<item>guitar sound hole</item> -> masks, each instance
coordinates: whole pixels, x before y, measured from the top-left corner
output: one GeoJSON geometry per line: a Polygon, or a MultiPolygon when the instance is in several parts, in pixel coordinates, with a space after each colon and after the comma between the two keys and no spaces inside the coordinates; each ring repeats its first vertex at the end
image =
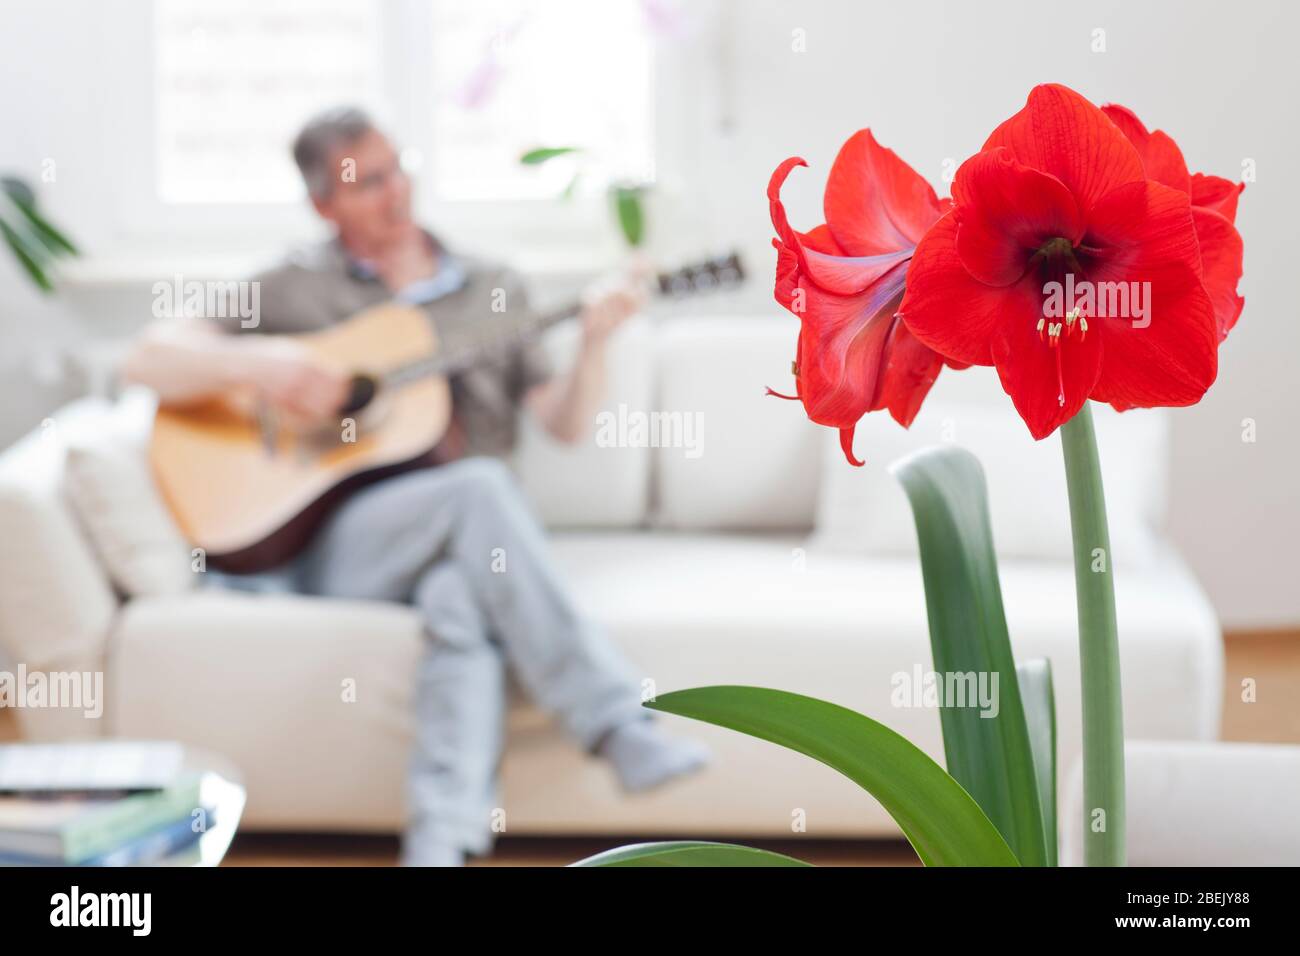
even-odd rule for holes
{"type": "Polygon", "coordinates": [[[353,415],[365,408],[374,400],[378,390],[378,384],[373,377],[365,375],[354,375],[351,380],[349,396],[340,412],[345,415],[353,415]]]}

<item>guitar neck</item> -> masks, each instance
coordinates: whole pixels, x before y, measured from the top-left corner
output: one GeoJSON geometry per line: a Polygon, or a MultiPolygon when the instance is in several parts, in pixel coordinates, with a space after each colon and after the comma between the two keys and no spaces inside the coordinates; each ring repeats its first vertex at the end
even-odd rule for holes
{"type": "Polygon", "coordinates": [[[473,345],[450,354],[435,354],[396,369],[385,375],[384,384],[390,386],[404,385],[427,377],[446,377],[460,373],[483,363],[486,359],[505,352],[510,348],[532,342],[556,324],[577,316],[582,308],[581,303],[576,302],[536,315],[524,324],[504,329],[501,333],[487,337],[473,345]]]}
{"type": "MultiPolygon", "coordinates": [[[[387,386],[404,385],[426,377],[446,377],[465,371],[506,350],[532,341],[554,325],[578,315],[583,305],[579,301],[537,315],[520,325],[502,328],[471,346],[447,354],[437,353],[391,371],[384,378],[383,384],[387,386]]],[[[681,268],[673,272],[658,274],[654,290],[663,297],[678,298],[735,286],[744,281],[744,270],[738,254],[734,253],[681,268]]]]}

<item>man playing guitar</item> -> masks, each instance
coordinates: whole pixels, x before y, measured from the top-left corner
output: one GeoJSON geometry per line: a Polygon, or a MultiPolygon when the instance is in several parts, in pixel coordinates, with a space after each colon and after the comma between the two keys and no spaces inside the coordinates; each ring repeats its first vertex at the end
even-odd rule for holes
{"type": "MultiPolygon", "coordinates": [[[[587,435],[605,387],[605,347],[610,333],[643,304],[641,289],[625,285],[591,292],[580,314],[582,342],[575,365],[564,375],[553,375],[539,345],[521,341],[451,378],[453,425],[441,448],[449,463],[385,478],[348,498],[279,577],[303,593],[404,602],[420,610],[429,636],[417,677],[415,743],[408,784],[408,816],[401,858],[407,865],[456,865],[491,848],[497,765],[503,748],[507,667],[539,706],[557,716],[585,751],[608,759],[626,791],[645,790],[703,767],[708,753],[698,742],[665,736],[642,706],[639,680],[621,654],[579,614],[553,568],[543,534],[501,458],[513,448],[521,405],[558,439],[574,443],[587,435]]],[[[393,300],[422,308],[445,348],[469,346],[530,314],[520,279],[504,268],[454,255],[411,219],[411,186],[392,145],[361,111],[337,108],[310,121],[296,139],[293,152],[316,212],[334,227],[336,238],[292,257],[282,266],[260,275],[260,317],[252,335],[233,335],[241,323],[201,319],[162,320],[141,335],[123,364],[123,379],[153,387],[163,405],[182,407],[236,387],[249,387],[284,420],[306,427],[338,422],[351,386],[347,375],[321,362],[286,333],[318,331],[368,307],[393,300]]]]}

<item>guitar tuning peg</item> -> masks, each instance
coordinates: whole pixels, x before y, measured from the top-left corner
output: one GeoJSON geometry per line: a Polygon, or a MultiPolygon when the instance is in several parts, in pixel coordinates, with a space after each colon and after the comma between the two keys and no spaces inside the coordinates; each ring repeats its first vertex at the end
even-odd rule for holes
{"type": "Polygon", "coordinates": [[[746,278],[746,273],[743,261],[739,253],[733,252],[729,259],[731,266],[734,271],[735,281],[739,284],[744,282],[746,278]]]}
{"type": "Polygon", "coordinates": [[[738,254],[733,252],[728,255],[720,255],[681,267],[675,271],[660,273],[655,277],[660,294],[675,298],[736,286],[744,281],[744,270],[738,254]]]}
{"type": "Polygon", "coordinates": [[[719,286],[726,287],[738,284],[742,277],[737,257],[734,253],[728,256],[720,256],[711,261],[710,267],[719,286]]]}

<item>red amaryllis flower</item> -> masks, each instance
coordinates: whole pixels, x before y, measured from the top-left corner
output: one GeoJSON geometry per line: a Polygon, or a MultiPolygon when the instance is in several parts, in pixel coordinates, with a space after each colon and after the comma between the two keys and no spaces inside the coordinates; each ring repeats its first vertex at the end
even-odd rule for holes
{"type": "Polygon", "coordinates": [[[1150,132],[1132,111],[1122,106],[1111,104],[1101,108],[1133,144],[1141,157],[1147,178],[1189,194],[1193,221],[1200,248],[1203,272],[1202,280],[1214,306],[1220,337],[1225,338],[1238,319],[1245,301],[1236,291],[1242,273],[1243,242],[1234,224],[1238,198],[1245,185],[1220,177],[1198,173],[1190,175],[1181,151],[1174,140],[1160,130],[1150,132]]]}
{"type": "Polygon", "coordinates": [[[879,146],[869,130],[861,130],[845,143],[831,168],[824,197],[825,223],[804,234],[791,229],[778,193],[793,167],[807,165],[802,158],[787,159],[773,174],[768,189],[778,257],[774,297],[802,321],[794,367],[797,396],[779,396],[801,399],[811,421],[839,429],[845,456],[858,466],[851,447],[856,424],[866,412],[887,408],[899,424],[909,426],[943,365],[943,358],[916,340],[897,318],[909,262],[919,240],[948,207],[923,178],[888,149],[879,146]]]}
{"type": "Polygon", "coordinates": [[[1148,178],[1137,149],[1100,109],[1064,86],[1035,87],[1025,107],[995,130],[979,153],[960,166],[953,187],[954,208],[926,234],[913,256],[901,311],[909,328],[923,343],[960,362],[996,366],[1003,386],[1036,439],[1044,437],[1075,415],[1089,397],[1121,408],[1188,405],[1197,402],[1216,377],[1219,334],[1214,307],[1203,283],[1203,268],[1189,194],[1148,178]]]}

